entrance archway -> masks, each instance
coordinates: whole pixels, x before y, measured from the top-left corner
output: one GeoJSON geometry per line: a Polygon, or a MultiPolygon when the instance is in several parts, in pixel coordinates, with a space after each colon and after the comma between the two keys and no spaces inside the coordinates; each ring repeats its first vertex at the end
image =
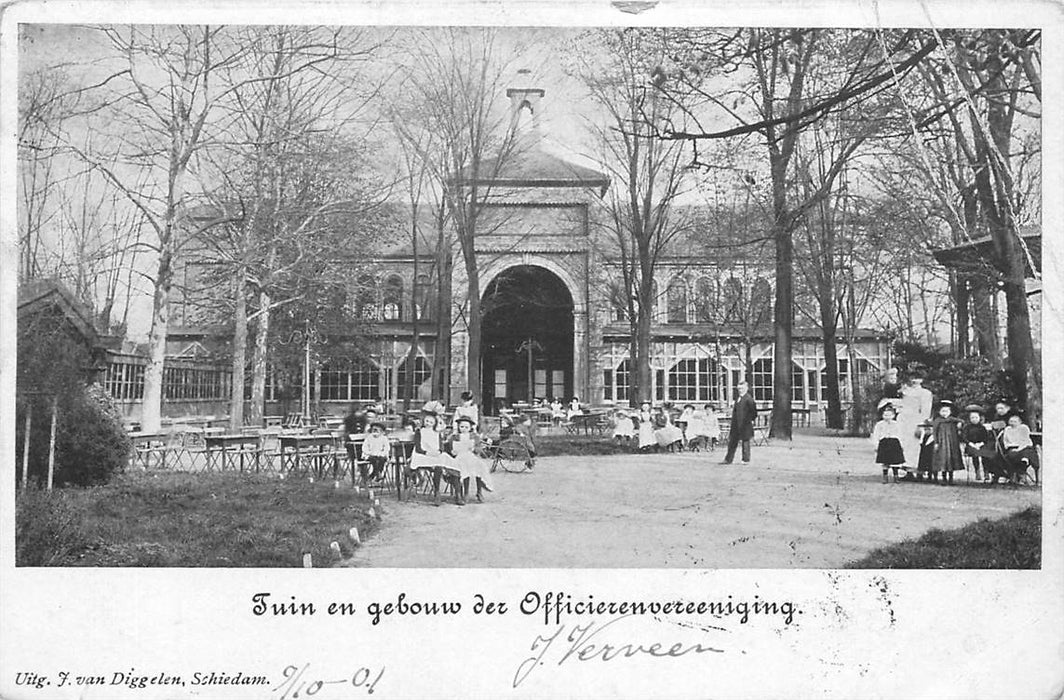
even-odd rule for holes
{"type": "Polygon", "coordinates": [[[556,274],[542,267],[531,265],[521,265],[506,269],[489,283],[482,300],[482,394],[484,408],[494,414],[501,406],[536,398],[566,400],[573,392],[574,301],[566,285],[556,274]]]}

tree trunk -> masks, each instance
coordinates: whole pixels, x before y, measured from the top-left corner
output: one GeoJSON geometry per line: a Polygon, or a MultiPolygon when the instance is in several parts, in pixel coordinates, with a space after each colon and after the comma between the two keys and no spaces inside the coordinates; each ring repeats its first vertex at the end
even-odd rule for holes
{"type": "Polygon", "coordinates": [[[826,389],[824,399],[827,405],[825,417],[826,427],[834,429],[841,429],[845,427],[839,386],[838,355],[836,343],[836,329],[833,322],[823,326],[823,335],[826,381],[826,389]]]}
{"type": "Polygon", "coordinates": [[[268,310],[271,302],[271,296],[265,291],[259,291],[259,313],[256,323],[255,339],[252,350],[252,366],[250,410],[250,422],[255,426],[263,426],[265,418],[265,385],[267,370],[267,350],[270,314],[268,310]]]}
{"type": "Polygon", "coordinates": [[[652,306],[641,304],[642,310],[637,319],[635,342],[635,354],[630,369],[630,395],[632,395],[631,389],[635,388],[635,396],[637,404],[647,401],[652,403],[654,399],[653,390],[652,373],[650,359],[651,350],[652,306]]]}
{"type": "MultiPolygon", "coordinates": [[[[468,337],[467,358],[467,390],[474,396],[474,403],[481,404],[482,394],[481,369],[480,365],[481,353],[481,303],[479,287],[479,271],[477,267],[475,257],[471,250],[465,255],[468,284],[468,305],[467,328],[468,337]]],[[[468,244],[472,249],[472,240],[468,244]]]]}
{"type": "Polygon", "coordinates": [[[248,331],[246,289],[246,274],[243,266],[239,265],[236,271],[234,297],[234,332],[232,346],[232,375],[230,405],[230,416],[229,425],[231,432],[236,433],[242,429],[244,416],[244,382],[248,331]]]}
{"type": "Polygon", "coordinates": [[[164,373],[169,314],[169,298],[172,281],[172,246],[163,244],[160,251],[154,290],[151,326],[149,336],[149,357],[144,374],[144,388],[142,404],[141,423],[142,430],[146,432],[159,432],[161,425],[164,373]]]}
{"type": "Polygon", "coordinates": [[[977,353],[988,359],[994,368],[999,369],[1003,367],[1001,354],[996,331],[996,316],[991,297],[990,285],[985,280],[973,278],[973,285],[971,291],[972,323],[974,331],[977,353]]]}
{"type": "Polygon", "coordinates": [[[446,234],[444,211],[441,207],[437,217],[437,289],[436,300],[436,361],[437,385],[432,398],[449,405],[450,398],[451,332],[452,328],[451,312],[452,288],[452,248],[446,234]]]}
{"type": "Polygon", "coordinates": [[[789,441],[792,437],[791,401],[792,385],[792,346],[794,297],[793,282],[793,241],[786,208],[785,178],[786,174],[786,163],[779,155],[770,157],[773,197],[773,236],[775,244],[775,279],[773,381],[773,406],[771,416],[770,437],[789,441]]]}

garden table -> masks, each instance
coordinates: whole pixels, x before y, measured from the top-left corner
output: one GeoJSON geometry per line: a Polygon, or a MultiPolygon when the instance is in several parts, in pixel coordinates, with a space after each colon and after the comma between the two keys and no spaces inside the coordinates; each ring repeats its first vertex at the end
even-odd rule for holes
{"type": "Polygon", "coordinates": [[[161,432],[143,432],[137,431],[129,434],[132,441],[134,450],[133,457],[133,464],[140,462],[144,469],[148,468],[153,458],[158,459],[161,468],[166,469],[166,457],[169,450],[168,443],[169,435],[161,432]]]}
{"type": "Polygon", "coordinates": [[[229,467],[234,467],[239,463],[239,471],[244,472],[245,457],[254,457],[255,469],[258,473],[260,463],[259,459],[261,452],[261,437],[257,435],[235,434],[204,435],[206,467],[207,471],[211,471],[216,462],[220,465],[220,471],[225,471],[229,467]]]}
{"type": "Polygon", "coordinates": [[[327,458],[338,459],[335,449],[336,445],[336,439],[333,435],[293,434],[281,434],[279,438],[281,454],[281,472],[294,471],[305,461],[311,462],[314,466],[315,472],[320,478],[324,470],[324,463],[327,458]]]}

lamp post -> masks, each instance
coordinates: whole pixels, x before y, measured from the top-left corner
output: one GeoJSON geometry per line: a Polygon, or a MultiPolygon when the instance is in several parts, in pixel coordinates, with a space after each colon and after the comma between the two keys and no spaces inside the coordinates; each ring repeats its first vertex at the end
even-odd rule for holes
{"type": "Polygon", "coordinates": [[[529,337],[518,346],[516,352],[519,354],[523,352],[527,352],[528,401],[529,405],[533,405],[534,393],[534,380],[533,357],[533,351],[543,351],[542,345],[532,337],[529,337]]]}

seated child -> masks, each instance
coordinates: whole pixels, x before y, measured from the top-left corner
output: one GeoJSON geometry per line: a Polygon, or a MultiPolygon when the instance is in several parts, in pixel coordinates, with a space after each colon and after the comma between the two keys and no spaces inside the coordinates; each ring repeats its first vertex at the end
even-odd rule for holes
{"type": "Polygon", "coordinates": [[[635,435],[635,428],[631,418],[623,409],[616,409],[614,416],[614,424],[613,437],[615,441],[628,444],[635,435]]]}
{"type": "Polygon", "coordinates": [[[552,415],[552,421],[556,426],[565,420],[567,416],[564,406],[558,397],[556,397],[551,400],[550,407],[552,415]]]}
{"type": "Polygon", "coordinates": [[[1002,445],[1005,451],[1004,458],[1008,467],[1010,483],[1017,483],[1029,466],[1034,466],[1037,471],[1039,467],[1038,456],[1032,440],[1029,427],[1023,423],[1019,415],[1014,413],[1009,416],[1007,424],[1002,433],[1002,445]]]}
{"type": "Polygon", "coordinates": [[[378,422],[373,422],[369,427],[369,432],[363,441],[362,450],[363,459],[368,462],[368,465],[364,463],[360,464],[360,473],[363,482],[380,480],[384,475],[385,469],[391,450],[390,442],[384,432],[384,425],[378,422]],[[372,474],[367,474],[368,468],[372,466],[372,474]]]}
{"type": "Polygon", "coordinates": [[[488,482],[489,478],[490,465],[477,454],[480,443],[480,436],[473,431],[474,424],[471,418],[467,416],[462,416],[457,423],[458,428],[450,443],[449,450],[460,473],[464,498],[468,497],[471,478],[475,481],[477,502],[483,502],[482,491],[492,491],[488,482]]]}
{"type": "Polygon", "coordinates": [[[582,410],[579,399],[579,398],[575,396],[570,400],[567,416],[570,420],[574,417],[582,414],[582,410]]]}
{"type": "Polygon", "coordinates": [[[670,413],[667,408],[662,408],[657,418],[658,429],[654,433],[657,444],[661,447],[671,452],[682,448],[683,444],[683,432],[676,426],[672,422],[670,413]]]}
{"type": "Polygon", "coordinates": [[[460,473],[451,456],[444,451],[442,435],[437,431],[438,419],[434,413],[426,413],[422,419],[422,427],[415,432],[414,441],[414,450],[411,456],[410,469],[414,471],[425,470],[432,472],[434,503],[439,504],[439,488],[441,479],[446,480],[452,487],[455,493],[455,502],[459,505],[464,505],[463,489],[459,479],[460,473]]]}

